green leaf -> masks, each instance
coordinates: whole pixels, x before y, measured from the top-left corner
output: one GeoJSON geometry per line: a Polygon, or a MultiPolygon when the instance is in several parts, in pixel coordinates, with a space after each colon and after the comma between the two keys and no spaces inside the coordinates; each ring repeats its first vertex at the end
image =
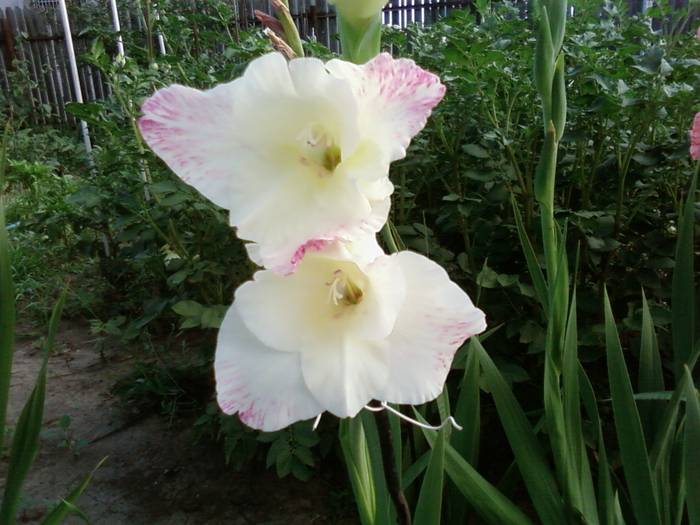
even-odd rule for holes
{"type": "Polygon", "coordinates": [[[102,465],[108,457],[104,457],[97,465],[83,480],[79,485],[75,487],[72,492],[47,514],[41,522],[41,525],[61,525],[70,513],[78,513],[87,523],[88,521],[75,505],[78,499],[90,484],[95,473],[102,465]]]}
{"type": "Polygon", "coordinates": [[[352,486],[362,525],[391,525],[390,510],[391,506],[386,485],[380,447],[375,423],[372,414],[364,411],[354,418],[341,419],[339,429],[339,438],[352,486]]]}
{"type": "MultiPolygon", "coordinates": [[[[455,485],[469,502],[479,516],[487,523],[494,525],[532,525],[532,523],[519,508],[508,499],[496,488],[487,481],[452,448],[448,443],[445,448],[445,471],[455,485]]],[[[437,437],[437,432],[422,427],[423,434],[432,448],[437,437]]],[[[414,408],[414,415],[420,422],[426,422],[418,410],[414,408]]]]}
{"type": "Polygon", "coordinates": [[[463,146],[463,151],[468,154],[477,158],[485,159],[489,158],[489,154],[487,150],[480,146],[476,144],[467,144],[463,146]]]}
{"type": "Polygon", "coordinates": [[[440,525],[443,493],[446,430],[444,427],[438,434],[437,438],[433,444],[430,460],[423,482],[419,496],[414,517],[415,524],[436,525],[440,525]]]}
{"type": "Polygon", "coordinates": [[[666,399],[671,400],[666,405],[658,420],[655,423],[657,429],[651,450],[650,449],[649,459],[652,471],[658,472],[667,467],[663,464],[664,458],[667,458],[672,448],[677,426],[677,419],[681,403],[686,394],[686,379],[684,375],[680,380],[674,392],[666,399]]]}
{"type": "Polygon", "coordinates": [[[477,466],[479,451],[480,421],[480,390],[479,385],[480,373],[478,353],[474,350],[473,341],[470,341],[466,360],[464,373],[460,387],[454,413],[455,420],[463,426],[463,430],[451,434],[451,443],[455,450],[473,466],[477,466]]]}
{"type": "Polygon", "coordinates": [[[401,483],[401,488],[404,490],[408,488],[422,473],[427,468],[431,455],[431,451],[426,451],[419,459],[403,472],[401,483]]]}
{"type": "Polygon", "coordinates": [[[171,308],[178,314],[185,317],[198,317],[201,315],[204,308],[201,304],[194,301],[189,300],[185,300],[177,303],[171,308]]]}
{"type": "Polygon", "coordinates": [[[684,454],[688,513],[689,525],[700,525],[700,405],[689,368],[685,366],[684,370],[687,386],[686,416],[684,454]]]}
{"type": "Polygon", "coordinates": [[[22,411],[17,424],[13,438],[2,505],[0,509],[0,523],[11,525],[15,523],[21,488],[25,478],[38,451],[39,443],[39,437],[43,416],[46,380],[46,369],[47,365],[46,358],[40,370],[39,376],[30,396],[22,411]]]}
{"type": "Polygon", "coordinates": [[[52,349],[65,300],[67,294],[65,289],[55,305],[50,319],[42,364],[34,388],[21,413],[15,431],[11,447],[4,494],[0,511],[0,522],[4,525],[11,525],[15,523],[18,504],[22,485],[38,451],[39,445],[39,438],[43,417],[48,359],[52,349]]]}
{"type": "MultiPolygon", "coordinates": [[[[639,368],[638,389],[640,393],[663,391],[665,390],[662,367],[654,325],[644,291],[642,289],[642,319],[639,368]]],[[[652,443],[655,433],[656,426],[663,412],[663,408],[659,403],[649,402],[640,404],[640,415],[645,433],[647,443],[652,443]]]]}
{"type": "Polygon", "coordinates": [[[492,395],[502,424],[514,455],[523,480],[541,521],[545,525],[563,524],[567,521],[559,489],[533,429],[506,382],[491,359],[478,341],[474,339],[475,348],[479,353],[483,374],[483,382],[492,395]]]}
{"type": "Polygon", "coordinates": [[[529,273],[533,283],[538,300],[540,303],[544,312],[548,314],[549,310],[548,302],[549,294],[544,276],[522,220],[520,212],[514,197],[511,200],[517,229],[520,242],[526,261],[529,273]]]}
{"type": "Polygon", "coordinates": [[[659,525],[661,520],[654,491],[648,455],[639,414],[634,400],[632,387],[624,358],[607,291],[604,292],[605,314],[605,329],[608,371],[615,426],[619,444],[622,463],[633,509],[638,525],[659,525]]]}
{"type": "Polygon", "coordinates": [[[588,524],[596,524],[600,522],[597,508],[592,476],[585,445],[581,413],[581,398],[579,378],[580,363],[578,359],[577,305],[576,293],[574,293],[571,303],[567,325],[564,338],[564,345],[562,357],[562,394],[564,423],[570,460],[571,470],[564,474],[570,478],[567,483],[573,492],[569,494],[569,498],[576,509],[580,511],[588,524]]]}
{"type": "Polygon", "coordinates": [[[694,345],[694,322],[695,318],[694,289],[694,209],[697,180],[697,175],[693,176],[680,219],[679,232],[676,247],[675,266],[672,282],[672,331],[674,358],[674,370],[677,381],[681,376],[683,371],[683,365],[687,364],[694,345]]]}

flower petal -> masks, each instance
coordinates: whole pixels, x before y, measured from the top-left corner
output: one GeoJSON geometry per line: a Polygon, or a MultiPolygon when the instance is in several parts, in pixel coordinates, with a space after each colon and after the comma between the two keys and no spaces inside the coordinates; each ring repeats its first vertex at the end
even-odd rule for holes
{"type": "Polygon", "coordinates": [[[263,270],[255,273],[254,280],[246,282],[236,290],[234,306],[248,330],[267,346],[279,351],[298,352],[303,348],[305,339],[313,335],[314,321],[314,312],[311,307],[316,303],[321,304],[327,302],[327,292],[323,286],[324,276],[317,275],[312,271],[302,271],[285,277],[271,271],[263,270]]]}
{"type": "Polygon", "coordinates": [[[339,417],[353,417],[370,401],[375,397],[385,383],[389,373],[386,345],[378,341],[367,342],[348,336],[338,340],[333,344],[326,346],[317,346],[302,353],[302,368],[304,379],[309,389],[322,404],[324,408],[339,417]]]}
{"type": "Polygon", "coordinates": [[[405,277],[407,293],[403,308],[400,312],[393,331],[388,340],[390,347],[388,351],[390,373],[383,389],[379,395],[381,400],[404,404],[421,404],[436,398],[441,392],[456,351],[468,337],[482,332],[486,326],[484,313],[474,306],[467,294],[456,284],[450,280],[444,269],[427,258],[412,252],[406,251],[391,256],[398,262],[405,277]]]}
{"type": "Polygon", "coordinates": [[[202,91],[178,85],[173,85],[158,91],[143,103],[142,110],[144,115],[139,121],[139,128],[144,139],[154,152],[184,181],[193,186],[209,200],[224,208],[229,207],[231,165],[229,161],[231,147],[235,142],[235,135],[231,125],[232,107],[237,87],[237,81],[220,86],[214,91],[202,91]]]}
{"type": "Polygon", "coordinates": [[[347,79],[329,73],[324,63],[317,59],[301,58],[288,62],[277,52],[253,60],[241,78],[207,91],[201,91],[176,85],[160,90],[145,102],[139,124],[145,140],[176,174],[215,203],[229,211],[231,225],[236,227],[240,238],[258,243],[254,250],[258,262],[276,271],[287,272],[297,251],[308,242],[349,239],[366,232],[377,233],[387,219],[389,197],[394,188],[388,179],[388,153],[373,142],[365,140],[360,128],[360,100],[347,79]],[[337,162],[329,169],[326,154],[338,147],[337,162]]]}
{"type": "Polygon", "coordinates": [[[691,138],[690,155],[693,160],[700,160],[700,112],[698,112],[694,118],[693,126],[691,132],[691,138]]]}
{"type": "MultiPolygon", "coordinates": [[[[266,345],[276,350],[298,352],[310,347],[334,343],[338,334],[344,331],[359,334],[365,338],[383,338],[391,332],[405,293],[403,279],[397,277],[397,269],[391,258],[384,256],[374,235],[365,235],[352,242],[314,242],[303,246],[297,255],[299,267],[294,273],[284,276],[272,271],[264,270],[256,273],[253,280],[245,283],[236,290],[234,306],[249,330],[266,345]],[[333,307],[329,294],[332,281],[340,270],[357,276],[366,285],[364,299],[341,316],[333,307]],[[360,269],[367,265],[367,274],[360,269]]],[[[254,247],[248,252],[258,256],[254,247]]]]}
{"type": "Polygon", "coordinates": [[[437,76],[421,68],[411,59],[394,59],[387,53],[383,53],[361,66],[356,66],[340,60],[332,60],[326,65],[329,70],[340,77],[349,79],[358,97],[363,104],[361,126],[364,132],[385,148],[391,161],[402,159],[411,140],[424,126],[432,110],[444,97],[445,87],[437,76]]]}
{"type": "Polygon", "coordinates": [[[239,316],[236,308],[232,306],[227,313],[221,327],[218,338],[215,363],[218,403],[225,414],[237,414],[246,425],[264,431],[277,431],[297,421],[313,418],[322,412],[322,408],[306,386],[301,372],[300,354],[272,350],[259,341],[246,327],[239,316]]]}

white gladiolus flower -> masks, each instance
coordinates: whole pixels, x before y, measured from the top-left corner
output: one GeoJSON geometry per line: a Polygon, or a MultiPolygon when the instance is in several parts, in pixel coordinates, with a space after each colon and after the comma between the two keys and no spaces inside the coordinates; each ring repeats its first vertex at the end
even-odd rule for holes
{"type": "Polygon", "coordinates": [[[420,404],[435,399],[441,392],[455,352],[467,338],[485,330],[485,316],[439,265],[420,255],[407,251],[391,255],[377,255],[376,241],[364,241],[347,246],[336,242],[309,246],[293,274],[284,276],[268,270],[257,271],[253,279],[240,287],[220,329],[215,360],[218,402],[226,414],[237,414],[248,426],[267,431],[279,430],[296,421],[312,418],[327,410],[339,417],[353,417],[372,399],[404,404],[420,404]]]}
{"type": "Polygon", "coordinates": [[[412,61],[383,54],[361,66],[334,59],[326,63],[314,58],[300,58],[288,62],[278,53],[271,53],[252,61],[241,78],[206,91],[175,85],[160,90],[144,102],[139,127],[146,142],[178,176],[216,204],[228,210],[239,237],[254,243],[249,250],[265,267],[281,273],[291,273],[309,243],[353,238],[380,230],[387,218],[393,186],[388,177],[389,163],[403,157],[412,137],[422,129],[433,107],[442,99],[445,89],[436,76],[421,69],[412,61]]]}
{"type": "Polygon", "coordinates": [[[331,0],[330,4],[335,4],[338,10],[345,18],[352,19],[367,19],[379,14],[388,0],[331,0]]]}

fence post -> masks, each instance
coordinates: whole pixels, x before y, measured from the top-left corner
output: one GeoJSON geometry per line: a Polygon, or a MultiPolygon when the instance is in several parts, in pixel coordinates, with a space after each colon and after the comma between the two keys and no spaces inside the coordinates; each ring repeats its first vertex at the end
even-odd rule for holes
{"type": "MultiPolygon", "coordinates": [[[[65,44],[68,56],[74,91],[75,99],[76,103],[83,103],[82,93],[75,54],[66,4],[64,0],[59,0],[59,10],[64,33],[65,44]]],[[[87,123],[81,119],[80,124],[85,149],[88,156],[88,161],[92,167],[93,162],[92,157],[92,147],[87,123]]]]}
{"type": "Polygon", "coordinates": [[[14,61],[16,57],[14,45],[14,37],[8,17],[3,14],[0,9],[0,13],[2,25],[2,31],[4,47],[5,56],[4,56],[6,65],[10,69],[14,69],[14,61]]]}
{"type": "Polygon", "coordinates": [[[117,43],[117,51],[118,55],[123,57],[125,55],[122,35],[121,34],[119,15],[117,7],[116,0],[110,0],[110,4],[113,26],[115,32],[117,36],[116,45],[117,43]]]}

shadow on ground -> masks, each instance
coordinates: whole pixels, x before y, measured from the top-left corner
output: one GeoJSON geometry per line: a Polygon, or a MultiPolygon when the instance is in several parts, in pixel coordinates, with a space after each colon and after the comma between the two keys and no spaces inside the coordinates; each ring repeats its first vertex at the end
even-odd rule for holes
{"type": "MultiPolygon", "coordinates": [[[[178,525],[187,524],[268,525],[327,524],[350,525],[356,523],[352,517],[340,517],[332,487],[325,481],[317,478],[305,483],[289,478],[281,480],[260,466],[238,474],[225,466],[222,451],[216,446],[192,446],[191,425],[170,426],[163,418],[151,416],[137,420],[128,417],[110,391],[116,380],[130,370],[131,363],[114,357],[103,361],[96,352],[87,327],[81,324],[64,322],[57,343],[57,351],[51,356],[41,450],[26,482],[20,523],[38,523],[49,508],[61,497],[66,495],[102,458],[108,458],[95,475],[93,482],[78,504],[94,525],[178,525]],[[71,420],[67,431],[61,429],[59,423],[67,415],[71,420]]],[[[13,368],[9,420],[14,423],[34,383],[41,359],[36,343],[39,336],[26,329],[20,331],[13,368]]],[[[7,462],[3,460],[0,470],[3,480],[7,462]]],[[[72,517],[67,523],[83,523],[72,517]]]]}

